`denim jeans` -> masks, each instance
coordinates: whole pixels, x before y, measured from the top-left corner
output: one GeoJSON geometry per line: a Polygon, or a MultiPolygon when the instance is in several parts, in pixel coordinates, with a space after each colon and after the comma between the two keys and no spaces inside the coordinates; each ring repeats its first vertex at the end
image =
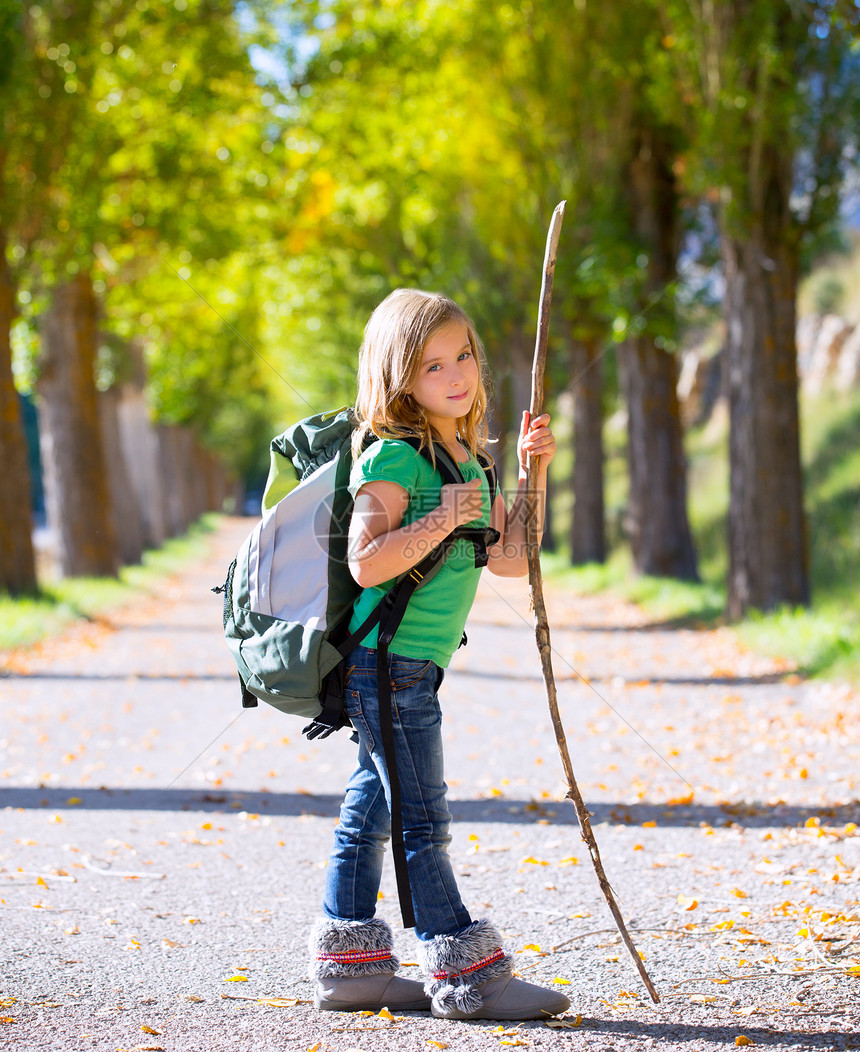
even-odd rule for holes
{"type": "MultiPolygon", "coordinates": [[[[448,854],[450,815],[447,805],[441,732],[441,713],[437,693],[444,672],[435,663],[389,654],[395,752],[400,783],[404,836],[417,937],[425,941],[439,934],[456,934],[471,923],[471,917],[462,903],[448,854]]],[[[386,840],[390,837],[390,789],[381,738],[377,692],[376,651],[359,645],[348,656],[344,705],[360,740],[357,765],[348,783],[328,867],[323,909],[327,916],[334,919],[368,921],[375,915],[386,840]]]]}

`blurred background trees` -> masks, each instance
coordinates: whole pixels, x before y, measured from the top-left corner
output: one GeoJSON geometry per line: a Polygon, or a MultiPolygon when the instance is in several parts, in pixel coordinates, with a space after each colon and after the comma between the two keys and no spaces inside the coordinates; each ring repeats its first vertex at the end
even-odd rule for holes
{"type": "Polygon", "coordinates": [[[697,326],[719,333],[730,416],[729,607],[731,612],[809,601],[809,563],[799,443],[795,298],[802,271],[845,221],[839,204],[856,191],[860,9],[854,0],[634,0],[623,5],[586,0],[485,4],[472,0],[315,0],[297,5],[267,0],[54,0],[31,4],[0,0],[2,124],[0,226],[0,448],[4,461],[0,586],[14,592],[34,585],[26,456],[12,374],[38,405],[47,508],[65,573],[110,573],[236,490],[227,478],[258,486],[269,437],[294,418],[352,400],[356,352],[367,315],[392,288],[410,284],[445,291],[469,310],[483,336],[494,380],[493,453],[511,479],[513,439],[526,394],[546,221],[558,199],[569,201],[556,280],[550,389],[566,448],[553,478],[554,537],[577,563],[601,561],[620,541],[629,545],[637,572],[695,580],[700,570],[687,508],[689,485],[677,385],[681,351],[697,326]],[[606,416],[624,420],[626,478],[623,520],[607,517],[606,416]]]}

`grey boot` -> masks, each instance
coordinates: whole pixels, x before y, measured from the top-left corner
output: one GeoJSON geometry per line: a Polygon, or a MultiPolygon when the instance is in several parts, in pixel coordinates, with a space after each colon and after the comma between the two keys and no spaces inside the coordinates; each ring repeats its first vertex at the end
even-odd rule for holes
{"type": "Polygon", "coordinates": [[[522,1020],[546,1018],[566,1011],[571,1004],[566,996],[513,977],[511,958],[502,950],[500,933],[488,920],[482,919],[474,922],[459,935],[438,936],[423,944],[423,964],[430,976],[424,989],[432,997],[431,1010],[435,1017],[453,1019],[481,1019],[522,1020]]]}
{"type": "Polygon", "coordinates": [[[314,1006],[322,1010],[349,1011],[363,1010],[378,1011],[386,1007],[391,1011],[428,1011],[431,1002],[419,982],[404,979],[394,975],[400,963],[393,953],[393,937],[389,925],[383,920],[376,918],[368,922],[346,921],[326,919],[318,921],[312,931],[309,941],[311,959],[310,976],[315,982],[314,1006]]]}

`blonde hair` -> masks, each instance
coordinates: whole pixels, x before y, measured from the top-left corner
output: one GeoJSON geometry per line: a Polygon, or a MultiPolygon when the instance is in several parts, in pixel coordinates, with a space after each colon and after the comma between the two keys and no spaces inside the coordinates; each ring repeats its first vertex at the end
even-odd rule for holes
{"type": "Polygon", "coordinates": [[[458,436],[473,456],[479,452],[492,463],[486,448],[487,434],[486,416],[488,401],[484,350],[470,318],[455,302],[441,295],[414,289],[397,289],[379,304],[368,321],[359,354],[358,385],[355,412],[358,425],[352,439],[353,456],[358,458],[370,434],[383,438],[417,437],[432,451],[432,441],[439,438],[425,416],[423,408],[410,393],[418,378],[424,347],[432,336],[451,323],[463,324],[479,370],[478,387],[469,412],[457,421],[458,436]]]}

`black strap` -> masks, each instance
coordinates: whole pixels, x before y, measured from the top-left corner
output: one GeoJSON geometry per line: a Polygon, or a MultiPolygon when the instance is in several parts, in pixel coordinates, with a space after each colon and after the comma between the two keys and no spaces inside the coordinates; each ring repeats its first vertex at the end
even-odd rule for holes
{"type": "Polygon", "coordinates": [[[367,624],[372,620],[379,620],[377,647],[377,692],[383,752],[389,779],[392,850],[398,894],[404,927],[414,927],[415,923],[409,879],[403,823],[400,782],[397,769],[393,722],[393,702],[388,665],[388,649],[403,618],[410,599],[414,593],[444,560],[453,545],[464,536],[476,543],[476,566],[479,558],[478,547],[482,548],[484,561],[487,557],[487,542],[494,543],[498,538],[498,532],[489,528],[473,528],[459,527],[450,534],[416,566],[400,579],[384,598],[373,613],[354,634],[364,636],[371,626],[367,624]]]}
{"type": "MultiPolygon", "coordinates": [[[[459,464],[440,443],[433,443],[433,455],[427,445],[422,447],[420,438],[407,437],[402,439],[430,462],[443,478],[443,484],[456,484],[465,482],[459,464]]],[[[477,459],[487,478],[491,510],[494,502],[498,486],[498,479],[495,465],[490,463],[484,455],[478,454],[477,459]]]]}
{"type": "Polygon", "coordinates": [[[249,691],[240,674],[239,679],[241,691],[241,703],[243,708],[257,707],[259,703],[257,697],[249,691]]]}
{"type": "Polygon", "coordinates": [[[394,863],[396,883],[403,925],[407,928],[416,926],[410,886],[403,823],[401,788],[398,774],[393,726],[393,703],[388,663],[388,647],[402,619],[411,596],[419,582],[409,578],[398,587],[394,602],[390,606],[386,604],[384,619],[380,624],[377,648],[377,692],[381,735],[385,762],[389,780],[392,851],[394,863]]]}

